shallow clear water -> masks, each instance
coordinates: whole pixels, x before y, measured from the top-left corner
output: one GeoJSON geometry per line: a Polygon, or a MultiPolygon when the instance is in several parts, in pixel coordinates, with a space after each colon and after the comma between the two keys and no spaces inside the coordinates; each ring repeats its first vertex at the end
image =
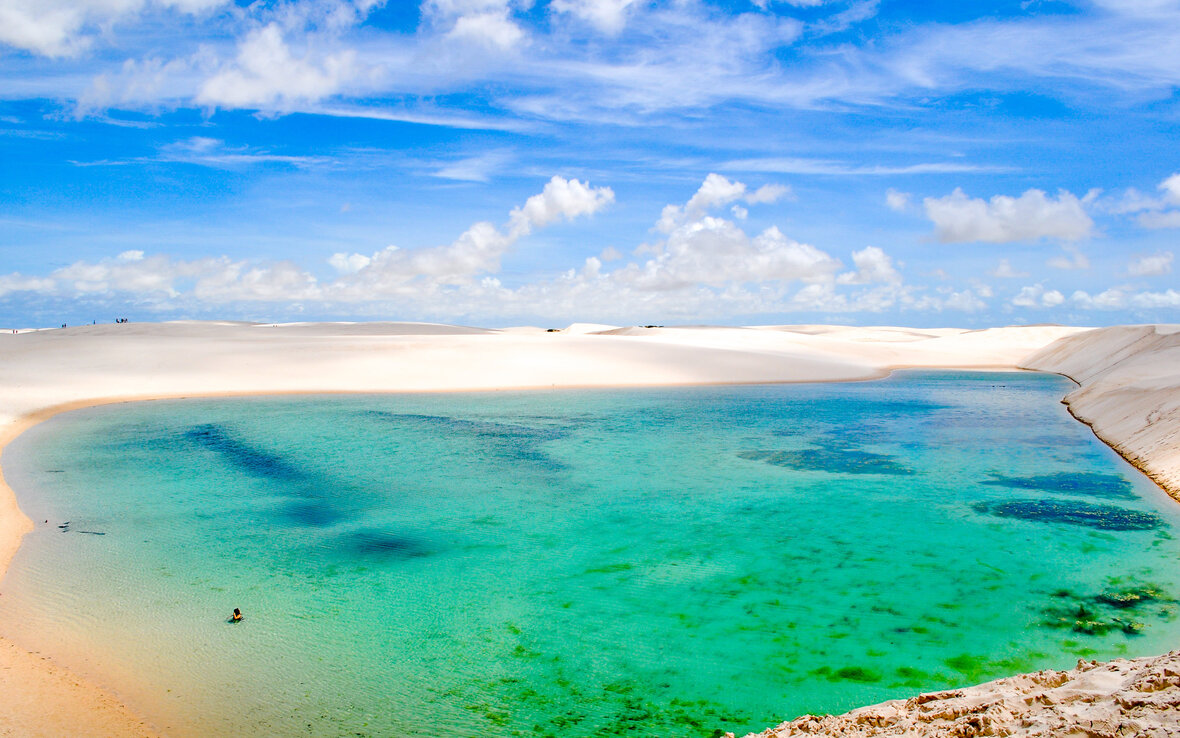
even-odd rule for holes
{"type": "Polygon", "coordinates": [[[710,388],[162,401],[75,411],[38,426],[8,448],[3,467],[24,508],[37,522],[2,585],[0,632],[113,686],[171,734],[390,735],[711,735],[715,729],[751,732],[807,711],[843,711],[856,705],[1077,660],[1163,652],[1180,638],[1173,599],[1180,594],[1180,508],[1069,417],[1058,401],[1072,383],[1047,374],[903,372],[881,382],[710,388]],[[242,624],[224,621],[234,606],[246,613],[242,624]]]}

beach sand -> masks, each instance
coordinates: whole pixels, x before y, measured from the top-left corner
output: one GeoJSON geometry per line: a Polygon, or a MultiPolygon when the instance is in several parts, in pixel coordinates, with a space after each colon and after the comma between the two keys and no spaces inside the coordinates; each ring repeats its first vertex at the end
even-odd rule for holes
{"type": "MultiPolygon", "coordinates": [[[[1176,372],[1180,327],[1129,327],[1098,330],[1055,326],[1012,327],[981,330],[816,326],[629,328],[580,324],[555,332],[534,328],[496,330],[413,323],[339,323],[259,324],[227,322],[178,322],[157,324],[115,324],[0,335],[0,444],[57,412],[89,405],[147,399],[245,394],[435,391],[867,380],[898,368],[1035,369],[1066,374],[1083,385],[1068,397],[1070,409],[1104,439],[1176,495],[1180,472],[1177,430],[1180,426],[1180,378],[1176,372]]],[[[0,735],[146,735],[148,728],[117,701],[117,696],[79,680],[48,661],[0,640],[0,735]]],[[[31,525],[0,478],[0,575],[31,525]]]]}

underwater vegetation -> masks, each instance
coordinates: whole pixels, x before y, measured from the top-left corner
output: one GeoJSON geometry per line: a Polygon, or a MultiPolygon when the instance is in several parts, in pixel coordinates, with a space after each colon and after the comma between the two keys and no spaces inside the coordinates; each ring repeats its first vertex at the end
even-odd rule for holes
{"type": "Polygon", "coordinates": [[[1097,505],[1076,501],[1026,499],[1006,502],[980,502],[972,506],[976,512],[1001,517],[1007,517],[1046,523],[1060,523],[1111,531],[1151,530],[1164,526],[1164,522],[1157,514],[1108,505],[1097,505]]]}
{"type": "Polygon", "coordinates": [[[186,439],[216,454],[226,463],[253,476],[267,479],[294,480],[302,479],[305,475],[299,468],[277,455],[250,445],[234,437],[222,426],[214,424],[203,424],[187,430],[183,435],[186,439]]]}
{"type": "Polygon", "coordinates": [[[1115,587],[1112,582],[1112,587],[1096,595],[1078,596],[1066,590],[1059,590],[1052,595],[1058,602],[1045,609],[1046,618],[1042,624],[1050,628],[1067,629],[1077,633],[1100,636],[1115,631],[1120,631],[1128,635],[1136,635],[1148,626],[1145,620],[1153,616],[1159,619],[1170,620],[1175,616],[1175,601],[1157,585],[1141,583],[1115,587]]]}
{"type": "Polygon", "coordinates": [[[816,447],[793,451],[748,450],[737,453],[740,458],[753,461],[760,461],[776,466],[806,471],[818,471],[828,473],[903,475],[911,475],[915,473],[911,468],[900,463],[892,456],[870,452],[850,447],[833,446],[824,448],[816,447]]]}
{"type": "Polygon", "coordinates": [[[844,680],[863,683],[877,683],[884,677],[881,672],[868,668],[857,666],[847,666],[836,669],[824,666],[810,672],[818,676],[822,676],[831,681],[839,681],[844,680]]]}
{"type": "Polygon", "coordinates": [[[993,473],[992,478],[979,483],[986,485],[1017,489],[1036,490],[1064,494],[1108,498],[1135,499],[1130,482],[1120,476],[1111,474],[1058,472],[1059,473],[1021,477],[1011,477],[993,473]]]}
{"type": "Polygon", "coordinates": [[[538,426],[415,413],[400,413],[378,410],[362,411],[362,416],[402,428],[415,429],[426,432],[469,436],[478,442],[483,448],[509,460],[527,463],[552,471],[561,471],[567,466],[544,451],[543,444],[565,438],[569,435],[569,428],[564,426],[546,425],[538,426]]]}

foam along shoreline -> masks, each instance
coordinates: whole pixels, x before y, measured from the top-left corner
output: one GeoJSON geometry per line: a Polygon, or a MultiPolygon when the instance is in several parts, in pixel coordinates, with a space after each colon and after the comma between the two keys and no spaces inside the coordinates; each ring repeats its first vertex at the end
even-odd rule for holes
{"type": "MultiPolygon", "coordinates": [[[[1106,345],[1088,343],[1089,329],[1057,326],[1008,327],[982,330],[817,326],[631,328],[578,324],[556,333],[537,328],[495,330],[417,323],[329,323],[263,324],[224,322],[179,322],[156,324],[115,324],[0,335],[0,444],[6,443],[26,428],[66,409],[121,401],[198,396],[350,392],[359,393],[873,380],[897,368],[1015,369],[1026,367],[1068,374],[1106,359],[1106,345]],[[1057,358],[1030,365],[1030,357],[1047,353],[1057,358]],[[1052,352],[1071,339],[1078,339],[1059,355],[1052,352]]],[[[0,732],[11,725],[19,735],[88,734],[98,702],[118,706],[111,696],[0,639],[0,667],[10,678],[0,682],[0,699],[13,707],[0,721],[0,732]],[[30,685],[52,673],[74,685],[76,694],[62,690],[30,696],[30,685]],[[55,719],[73,721],[74,729],[53,728],[41,706],[56,695],[55,719]]],[[[0,576],[5,571],[23,536],[32,526],[0,476],[0,576]]],[[[123,708],[121,724],[108,723],[94,735],[147,735],[144,724],[123,708]]],[[[1159,480],[1180,480],[1180,458],[1174,453],[1152,473],[1159,480]]],[[[1174,440],[1180,417],[1175,411],[1159,422],[1171,425],[1174,440]]],[[[1100,436],[1121,451],[1118,435],[1100,436]]],[[[1115,431],[1132,431],[1133,419],[1115,427],[1115,431]]],[[[1150,346],[1139,362],[1150,366],[1150,346]]],[[[1173,377],[1172,401],[1180,378],[1173,377]]]]}

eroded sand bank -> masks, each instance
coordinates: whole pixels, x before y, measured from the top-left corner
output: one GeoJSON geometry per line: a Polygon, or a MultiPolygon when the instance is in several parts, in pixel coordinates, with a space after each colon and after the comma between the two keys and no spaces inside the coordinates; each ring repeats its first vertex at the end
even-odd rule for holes
{"type": "Polygon", "coordinates": [[[1026,358],[1020,365],[1027,368],[1064,374],[1081,386],[1063,399],[1075,417],[1091,426],[1097,436],[1113,447],[1180,501],[1180,325],[1145,325],[1103,328],[1064,338],[1026,358]]]}
{"type": "MultiPolygon", "coordinates": [[[[1177,327],[1104,329],[1100,331],[1056,326],[1013,327],[982,330],[812,326],[642,328],[578,325],[557,333],[531,328],[501,330],[398,323],[270,324],[183,322],[159,324],[119,324],[0,335],[0,443],[5,443],[29,425],[62,410],[91,404],[169,397],[296,392],[386,392],[864,380],[904,367],[1014,369],[1022,366],[1067,374],[1084,385],[1070,396],[1071,410],[1174,493],[1180,477],[1180,455],[1176,447],[1180,380],[1175,371],[1177,327]]],[[[102,725],[100,735],[144,735],[147,728],[111,696],[0,640],[0,697],[7,709],[0,735],[85,734],[89,726],[102,725]]],[[[6,486],[0,489],[0,575],[31,525],[6,486]]]]}
{"type": "Polygon", "coordinates": [[[968,688],[931,693],[857,709],[839,716],[805,716],[748,738],[788,738],[798,736],[841,736],[847,738],[867,738],[891,736],[922,736],[928,738],[965,738],[969,736],[1061,736],[1171,738],[1180,734],[1180,650],[1160,656],[1132,660],[1118,659],[1102,664],[1080,661],[1075,669],[1067,671],[1048,670],[1002,679],[968,688]]]}

